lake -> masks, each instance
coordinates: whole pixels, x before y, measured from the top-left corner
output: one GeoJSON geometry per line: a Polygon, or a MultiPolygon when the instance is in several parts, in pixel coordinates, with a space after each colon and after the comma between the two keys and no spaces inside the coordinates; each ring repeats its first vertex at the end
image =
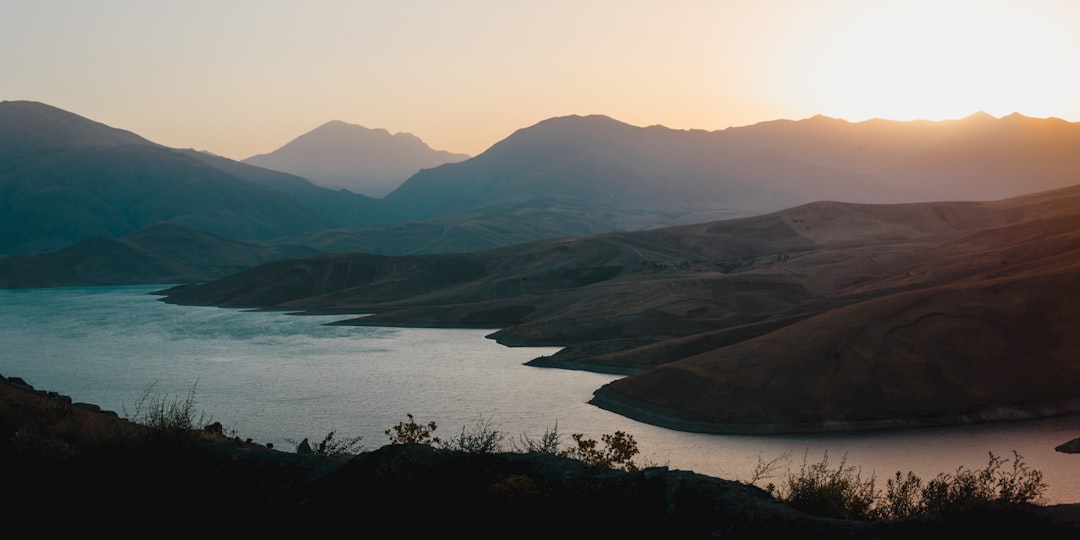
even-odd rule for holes
{"type": "Polygon", "coordinates": [[[362,436],[361,444],[372,450],[389,442],[384,432],[411,413],[419,423],[437,422],[436,434],[446,439],[483,421],[508,434],[507,443],[540,436],[555,425],[567,444],[575,431],[599,440],[602,433],[628,432],[638,443],[641,461],[736,480],[749,480],[757,463],[787,456],[779,462],[797,469],[805,460],[814,464],[828,454],[829,462],[859,467],[864,477],[875,473],[880,485],[897,470],[915,472],[926,480],[938,474],[985,467],[989,452],[1011,459],[1015,449],[1027,465],[1044,473],[1050,502],[1080,502],[1080,456],[1054,452],[1053,447],[1080,435],[1080,416],[1024,422],[851,434],[780,436],[732,436],[685,433],[643,424],[588,405],[593,390],[618,376],[522,365],[534,357],[553,354],[558,348],[507,348],[487,339],[485,330],[353,327],[326,325],[341,318],[166,304],[153,293],[164,286],[143,286],[0,290],[0,374],[21,377],[37,389],[52,390],[128,416],[144,393],[181,399],[194,389],[197,409],[242,437],[290,451],[303,437],[317,442],[331,430],[341,437],[362,436]]]}

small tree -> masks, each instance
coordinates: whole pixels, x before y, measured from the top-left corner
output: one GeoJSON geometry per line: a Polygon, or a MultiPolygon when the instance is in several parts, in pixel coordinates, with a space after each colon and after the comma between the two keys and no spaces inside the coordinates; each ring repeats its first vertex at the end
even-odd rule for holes
{"type": "Polygon", "coordinates": [[[417,424],[412,414],[407,413],[408,422],[401,422],[384,432],[389,438],[391,444],[418,444],[437,445],[441,443],[440,439],[431,434],[437,429],[436,423],[432,421],[425,425],[417,424]]]}
{"type": "Polygon", "coordinates": [[[639,469],[632,458],[639,453],[636,442],[633,436],[621,431],[617,431],[612,434],[604,434],[600,437],[604,444],[604,448],[599,448],[597,441],[593,439],[585,439],[581,433],[575,433],[570,435],[577,445],[561,452],[561,455],[596,465],[629,471],[635,471],[639,469]]]}

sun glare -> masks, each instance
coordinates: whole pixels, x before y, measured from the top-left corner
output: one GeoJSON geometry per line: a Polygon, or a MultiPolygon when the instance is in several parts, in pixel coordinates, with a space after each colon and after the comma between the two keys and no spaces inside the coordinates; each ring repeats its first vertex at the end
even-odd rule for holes
{"type": "Polygon", "coordinates": [[[822,20],[813,34],[813,43],[801,59],[814,70],[805,72],[804,80],[819,77],[808,85],[806,99],[814,100],[813,108],[851,120],[879,117],[901,120],[959,118],[980,110],[998,116],[1018,112],[1031,116],[1053,116],[1055,111],[1076,111],[1073,98],[1065,94],[1064,88],[1075,86],[1077,76],[1052,67],[1074,51],[1064,26],[1069,19],[1032,4],[994,2],[898,3],[883,10],[883,3],[867,2],[822,20]]]}

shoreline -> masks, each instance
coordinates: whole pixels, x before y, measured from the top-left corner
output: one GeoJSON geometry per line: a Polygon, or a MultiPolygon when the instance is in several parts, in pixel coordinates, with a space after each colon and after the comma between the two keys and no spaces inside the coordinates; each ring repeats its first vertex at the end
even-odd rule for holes
{"type": "MultiPolygon", "coordinates": [[[[826,418],[811,422],[769,423],[750,422],[738,423],[693,419],[675,410],[657,406],[602,388],[595,389],[588,404],[633,420],[662,428],[685,432],[720,435],[773,435],[849,433],[973,425],[1002,422],[1026,421],[1065,416],[1080,415],[1080,397],[1065,400],[1014,405],[1004,404],[985,406],[978,410],[917,417],[898,417],[861,420],[826,418]]],[[[496,336],[507,327],[488,324],[474,324],[433,321],[418,321],[364,320],[379,312],[352,308],[272,307],[212,305],[219,308],[255,312],[276,312],[299,316],[349,316],[340,320],[324,323],[328,326],[344,326],[402,328],[429,328],[455,330],[487,330],[492,332],[485,337],[509,348],[562,347],[560,351],[552,355],[539,356],[524,363],[529,366],[612,375],[629,376],[649,368],[633,367],[622,368],[587,362],[588,354],[583,354],[591,343],[553,343],[548,340],[532,340],[518,336],[508,338],[496,336]]],[[[150,293],[161,297],[159,301],[179,305],[204,305],[195,303],[173,301],[167,296],[168,288],[150,293]]]]}
{"type": "Polygon", "coordinates": [[[595,391],[588,403],[613,413],[648,424],[673,430],[714,435],[792,435],[869,432],[938,427],[951,427],[1008,422],[1019,422],[1075,416],[1080,417],[1080,399],[1070,400],[1071,407],[1062,408],[1059,403],[1030,404],[1026,407],[1014,406],[994,406],[972,413],[957,413],[920,417],[902,417],[861,420],[839,419],[825,419],[815,422],[765,423],[734,423],[692,419],[675,413],[672,409],[657,406],[611,391],[606,391],[601,387],[595,391]],[[1043,409],[1042,413],[1033,412],[1032,409],[1043,409]]]}

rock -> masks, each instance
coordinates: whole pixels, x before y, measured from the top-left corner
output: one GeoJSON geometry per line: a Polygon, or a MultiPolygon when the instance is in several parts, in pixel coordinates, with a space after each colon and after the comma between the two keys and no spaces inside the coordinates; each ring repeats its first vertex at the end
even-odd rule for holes
{"type": "Polygon", "coordinates": [[[103,411],[98,405],[94,404],[79,402],[75,402],[70,405],[75,408],[86,410],[92,412],[99,413],[103,411]]]}
{"type": "Polygon", "coordinates": [[[49,397],[69,405],[72,404],[72,399],[70,396],[59,394],[60,393],[50,391],[46,393],[49,397]]]}
{"type": "Polygon", "coordinates": [[[1059,452],[1066,453],[1075,454],[1080,453],[1080,437],[1072,440],[1055,447],[1055,450],[1059,452]]]}
{"type": "Polygon", "coordinates": [[[29,391],[34,391],[34,388],[23,379],[19,377],[11,377],[6,379],[12,386],[29,391]]]}
{"type": "Polygon", "coordinates": [[[204,430],[210,433],[221,435],[223,434],[223,425],[219,422],[215,422],[205,426],[204,430]]]}
{"type": "Polygon", "coordinates": [[[313,450],[311,447],[307,438],[305,438],[297,445],[296,452],[298,454],[312,454],[313,450]]]}

